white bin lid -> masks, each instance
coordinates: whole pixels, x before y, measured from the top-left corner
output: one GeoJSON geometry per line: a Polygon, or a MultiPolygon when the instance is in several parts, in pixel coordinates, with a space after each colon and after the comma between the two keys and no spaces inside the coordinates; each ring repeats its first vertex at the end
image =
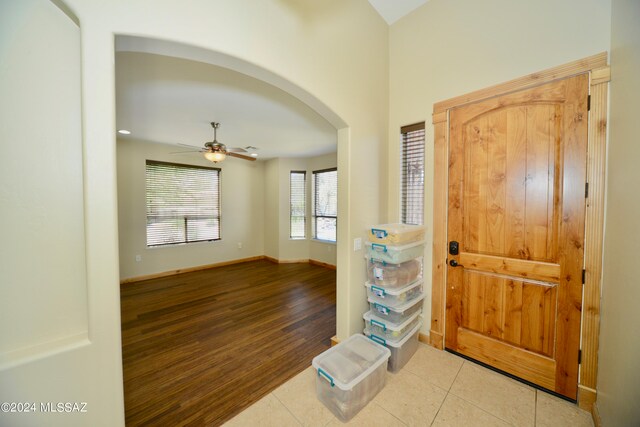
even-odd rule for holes
{"type": "Polygon", "coordinates": [[[368,254],[365,253],[363,256],[365,260],[369,263],[376,263],[383,264],[383,266],[388,266],[399,267],[405,264],[415,261],[421,262],[423,261],[423,257],[422,255],[412,259],[399,263],[394,263],[378,259],[374,257],[372,257],[368,254]]]}
{"type": "Polygon", "coordinates": [[[370,339],[382,345],[389,346],[396,348],[398,348],[402,346],[418,332],[422,325],[422,320],[421,318],[417,325],[406,335],[399,341],[395,341],[383,338],[371,333],[367,326],[363,332],[370,339]]]}
{"type": "Polygon", "coordinates": [[[311,364],[321,377],[342,390],[348,391],[364,379],[389,358],[391,354],[389,349],[375,342],[360,334],[355,334],[344,341],[315,357],[311,364]]]}
{"type": "Polygon", "coordinates": [[[407,320],[400,324],[396,324],[388,321],[377,316],[371,310],[364,313],[363,317],[368,328],[368,324],[375,324],[389,330],[394,331],[399,331],[405,328],[409,324],[415,320],[415,318],[421,315],[421,310],[417,311],[411,316],[407,320]]]}
{"type": "Polygon", "coordinates": [[[369,247],[370,250],[374,250],[384,252],[399,252],[418,246],[424,246],[425,240],[419,241],[403,245],[382,244],[368,241],[364,242],[365,246],[369,247]]]}
{"type": "Polygon", "coordinates": [[[398,313],[402,314],[408,309],[420,302],[424,299],[424,292],[421,292],[417,297],[409,301],[399,305],[395,306],[387,304],[383,304],[375,300],[368,296],[368,302],[378,306],[384,307],[398,313]]]}
{"type": "Polygon", "coordinates": [[[423,279],[418,279],[401,288],[390,288],[380,285],[376,285],[369,282],[365,282],[365,287],[369,288],[373,293],[377,289],[381,291],[385,294],[396,296],[404,293],[418,286],[423,284],[423,279]]]}
{"type": "Polygon", "coordinates": [[[376,234],[376,231],[385,231],[391,234],[397,234],[405,232],[420,231],[425,231],[425,226],[421,225],[414,225],[399,223],[392,223],[388,224],[382,224],[371,227],[371,234],[376,234]]]}

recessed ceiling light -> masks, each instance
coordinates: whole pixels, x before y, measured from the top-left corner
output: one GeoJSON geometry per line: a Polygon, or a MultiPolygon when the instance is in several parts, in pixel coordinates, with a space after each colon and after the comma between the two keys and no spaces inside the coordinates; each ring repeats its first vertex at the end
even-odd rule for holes
{"type": "Polygon", "coordinates": [[[250,155],[254,157],[257,157],[259,155],[256,153],[251,153],[250,155]]]}
{"type": "Polygon", "coordinates": [[[119,133],[124,135],[128,135],[132,133],[128,130],[124,129],[121,129],[117,131],[119,133]]]}

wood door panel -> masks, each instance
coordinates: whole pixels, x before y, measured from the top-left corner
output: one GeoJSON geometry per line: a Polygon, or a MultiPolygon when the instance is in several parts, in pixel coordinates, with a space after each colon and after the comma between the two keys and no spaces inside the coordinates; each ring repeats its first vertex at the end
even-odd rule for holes
{"type": "Polygon", "coordinates": [[[462,326],[470,330],[482,333],[484,320],[484,303],[485,293],[483,276],[479,275],[470,275],[464,272],[464,281],[461,293],[462,293],[461,305],[462,315],[462,326]]]}
{"type": "Polygon", "coordinates": [[[561,269],[559,264],[541,262],[537,262],[515,258],[502,257],[462,252],[460,255],[460,262],[465,268],[470,269],[481,270],[499,274],[518,276],[524,278],[548,282],[555,282],[559,281],[561,269]]]}
{"type": "Polygon", "coordinates": [[[522,299],[523,281],[510,279],[506,281],[503,294],[504,296],[504,332],[503,337],[504,341],[512,343],[520,343],[522,335],[522,299]]]}
{"type": "Polygon", "coordinates": [[[555,285],[536,283],[488,274],[465,269],[463,285],[461,293],[462,327],[468,330],[521,347],[521,348],[548,356],[553,356],[556,315],[557,289],[555,285]]]}
{"type": "Polygon", "coordinates": [[[482,275],[484,279],[484,303],[483,334],[487,336],[503,339],[504,333],[504,294],[505,279],[499,277],[488,275],[482,275]]]}
{"type": "Polygon", "coordinates": [[[464,251],[490,255],[506,255],[517,258],[553,262],[557,257],[555,252],[558,226],[558,211],[554,203],[561,184],[556,178],[555,165],[561,162],[561,153],[557,148],[562,129],[556,126],[556,122],[562,120],[559,106],[555,104],[538,103],[532,106],[509,106],[497,108],[479,116],[462,125],[462,137],[465,142],[464,185],[464,247],[464,251]]]}
{"type": "Polygon", "coordinates": [[[468,356],[485,363],[551,390],[553,390],[555,383],[556,363],[553,359],[527,351],[471,331],[460,328],[458,332],[458,351],[468,356]]]}
{"type": "Polygon", "coordinates": [[[521,341],[516,343],[524,349],[536,352],[552,357],[554,353],[554,341],[556,318],[557,294],[557,286],[552,286],[528,283],[524,282],[522,292],[521,341]]]}
{"type": "Polygon", "coordinates": [[[585,199],[583,189],[586,173],[587,113],[588,75],[581,75],[449,110],[448,241],[459,241],[460,253],[449,256],[458,263],[447,267],[445,346],[485,362],[572,398],[576,398],[581,305],[581,277],[583,254],[585,199]]]}
{"type": "Polygon", "coordinates": [[[545,105],[543,106],[527,107],[526,179],[525,192],[526,213],[525,232],[525,249],[528,259],[544,261],[556,261],[555,248],[552,244],[557,233],[557,224],[553,221],[554,215],[554,200],[560,184],[555,181],[555,164],[560,163],[562,159],[557,159],[560,153],[556,148],[556,141],[560,141],[562,129],[555,124],[562,120],[561,113],[556,114],[557,105],[545,105]]]}
{"type": "Polygon", "coordinates": [[[461,123],[467,122],[471,119],[496,109],[502,108],[506,105],[514,106],[519,105],[527,106],[542,103],[549,104],[553,104],[557,103],[562,104],[566,102],[567,98],[567,90],[566,83],[568,79],[559,80],[526,90],[515,92],[505,95],[494,97],[478,102],[451,109],[449,114],[455,114],[461,119],[461,123]]]}
{"type": "Polygon", "coordinates": [[[519,106],[507,109],[507,125],[506,148],[508,168],[506,168],[506,193],[510,196],[506,198],[505,227],[505,236],[507,255],[514,258],[527,259],[528,255],[525,243],[526,193],[522,189],[526,179],[526,162],[527,158],[526,139],[527,107],[519,106]]]}

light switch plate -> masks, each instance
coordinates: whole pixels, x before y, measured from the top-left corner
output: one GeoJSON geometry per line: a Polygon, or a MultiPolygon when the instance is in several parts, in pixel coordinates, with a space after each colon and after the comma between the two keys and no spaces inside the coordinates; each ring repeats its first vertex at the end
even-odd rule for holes
{"type": "Polygon", "coordinates": [[[360,238],[355,238],[353,244],[353,249],[354,251],[358,251],[362,249],[362,239],[360,238]]]}

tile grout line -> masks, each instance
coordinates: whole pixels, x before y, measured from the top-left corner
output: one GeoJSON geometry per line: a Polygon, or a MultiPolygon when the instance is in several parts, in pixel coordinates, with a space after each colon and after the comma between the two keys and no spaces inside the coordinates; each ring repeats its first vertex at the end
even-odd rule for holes
{"type": "Polygon", "coordinates": [[[381,409],[386,412],[394,418],[398,420],[401,424],[406,426],[409,425],[393,414],[377,403],[372,401],[368,404],[373,404],[377,406],[381,409]]]}
{"type": "Polygon", "coordinates": [[[435,384],[419,375],[414,373],[411,371],[407,370],[406,372],[419,380],[424,382],[430,386],[435,387],[435,388],[443,391],[448,394],[448,390],[436,384],[435,384]]]}
{"type": "Polygon", "coordinates": [[[537,425],[537,405],[538,395],[538,391],[536,388],[535,392],[534,407],[534,427],[537,425]]]}
{"type": "Polygon", "coordinates": [[[464,398],[453,393],[448,393],[447,397],[450,394],[459,399],[469,404],[496,419],[502,421],[511,426],[516,426],[511,422],[509,421],[504,419],[497,415],[492,413],[487,410],[468,400],[464,398]]]}
{"type": "MultiPolygon", "coordinates": [[[[455,378],[451,385],[447,394],[447,396],[450,394],[464,401],[480,410],[485,413],[508,424],[512,426],[514,425],[512,422],[508,421],[497,415],[492,413],[485,409],[470,401],[465,398],[454,393],[450,391],[462,368],[464,364],[468,362],[465,360],[461,366],[458,373],[455,378]]],[[[534,405],[536,400],[537,396],[536,390],[534,388],[534,405]]],[[[535,427],[535,414],[534,416],[534,427],[535,427]]],[[[473,364],[472,366],[478,366],[473,364]]],[[[435,417],[434,420],[435,422],[435,417]]]]}
{"type": "Polygon", "coordinates": [[[448,388],[445,389],[445,388],[440,385],[433,382],[428,378],[424,376],[420,373],[415,372],[412,370],[405,368],[402,369],[423,381],[427,382],[427,383],[448,393],[460,372],[465,362],[465,360],[461,358],[459,358],[462,362],[455,375],[454,378],[448,388]]]}
{"type": "Polygon", "coordinates": [[[433,419],[430,424],[431,427],[435,422],[441,409],[449,394],[449,392],[447,392],[438,409],[433,419]]]}
{"type": "Polygon", "coordinates": [[[274,392],[269,393],[285,408],[296,421],[299,425],[303,426],[303,424],[287,406],[278,398],[274,392]]]}
{"type": "MultiPolygon", "coordinates": [[[[443,400],[440,406],[442,406],[442,403],[445,400],[448,393],[445,389],[437,385],[432,383],[428,380],[415,373],[410,370],[405,369],[404,372],[408,375],[415,377],[419,381],[423,382],[429,386],[442,391],[446,394],[445,395],[443,400]]],[[[381,405],[375,402],[374,403],[386,412],[393,416],[393,417],[397,419],[404,425],[408,425],[403,420],[396,416],[394,414],[387,410],[381,405]]],[[[434,418],[435,421],[435,415],[434,418]]],[[[436,415],[437,417],[437,412],[436,415]]]]}
{"type": "Polygon", "coordinates": [[[460,366],[457,373],[446,392],[445,396],[438,409],[430,425],[431,426],[435,423],[435,419],[436,420],[443,405],[450,393],[450,390],[457,378],[465,362],[464,360],[463,362],[460,366]]]}
{"type": "Polygon", "coordinates": [[[449,393],[453,385],[457,379],[463,367],[466,362],[464,359],[463,362],[460,366],[456,375],[447,390],[447,394],[449,393]]]}

